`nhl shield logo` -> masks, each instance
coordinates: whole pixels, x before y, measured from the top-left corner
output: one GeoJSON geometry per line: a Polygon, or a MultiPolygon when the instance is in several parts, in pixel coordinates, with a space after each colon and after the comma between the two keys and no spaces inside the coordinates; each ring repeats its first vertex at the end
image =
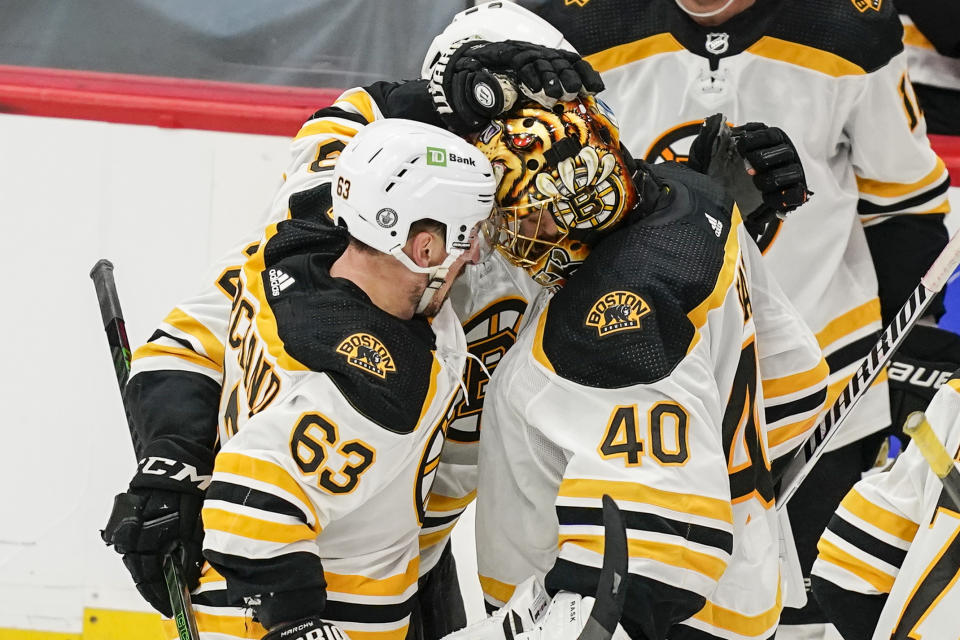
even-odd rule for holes
{"type": "Polygon", "coordinates": [[[883,0],[851,0],[856,9],[860,12],[863,13],[871,9],[878,12],[880,11],[883,0]]]}
{"type": "Polygon", "coordinates": [[[386,378],[386,374],[397,371],[391,355],[383,344],[375,337],[366,333],[355,333],[343,340],[337,347],[337,351],[346,357],[348,363],[353,366],[359,368],[380,378],[386,378]]]}
{"type": "Polygon", "coordinates": [[[729,48],[729,35],[726,33],[707,33],[705,47],[708,53],[715,55],[724,54],[729,48]]]}
{"type": "Polygon", "coordinates": [[[614,291],[605,295],[594,303],[589,312],[585,324],[592,327],[596,328],[600,337],[623,331],[636,329],[640,328],[640,319],[650,313],[651,309],[644,299],[634,293],[626,291],[614,291]]]}

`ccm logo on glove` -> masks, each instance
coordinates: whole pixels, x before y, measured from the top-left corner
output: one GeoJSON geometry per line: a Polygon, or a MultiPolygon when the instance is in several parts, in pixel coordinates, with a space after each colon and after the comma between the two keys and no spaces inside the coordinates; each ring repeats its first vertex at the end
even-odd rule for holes
{"type": "Polygon", "coordinates": [[[209,486],[212,477],[208,475],[200,475],[194,466],[167,458],[155,456],[150,456],[140,461],[141,473],[153,475],[168,475],[172,480],[181,481],[185,480],[197,484],[200,490],[204,490],[209,486]]]}

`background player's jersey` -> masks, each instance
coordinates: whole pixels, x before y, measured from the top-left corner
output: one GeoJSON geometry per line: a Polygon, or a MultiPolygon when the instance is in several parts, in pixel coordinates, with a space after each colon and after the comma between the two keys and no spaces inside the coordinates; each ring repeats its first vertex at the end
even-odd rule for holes
{"type": "MultiPolygon", "coordinates": [[[[205,280],[207,284],[199,294],[177,305],[146,344],[133,354],[132,387],[143,390],[137,401],[140,427],[162,455],[191,462],[199,469],[212,469],[216,432],[216,410],[223,378],[223,356],[231,302],[242,263],[258,249],[260,231],[219,262],[205,280]],[[166,400],[174,394],[183,400],[175,410],[166,400]],[[168,448],[170,439],[178,449],[174,455],[168,448]],[[186,450],[180,445],[192,440],[186,450]]],[[[435,565],[459,516],[476,495],[477,437],[488,375],[515,341],[517,328],[530,300],[541,290],[526,274],[495,253],[484,265],[468,265],[449,295],[455,312],[463,323],[473,358],[467,362],[463,388],[456,399],[448,435],[451,442],[445,449],[423,528],[421,570],[423,574],[435,565]]],[[[330,183],[337,155],[354,134],[368,122],[385,117],[389,92],[395,85],[380,83],[367,89],[347,90],[331,107],[319,111],[303,126],[292,142],[290,162],[284,174],[285,180],[270,209],[267,223],[288,219],[319,220],[330,219],[330,183]]]]}
{"type": "MultiPolygon", "coordinates": [[[[944,165],[928,147],[924,123],[909,81],[900,39],[900,25],[890,2],[847,0],[764,0],[718,27],[699,27],[670,0],[610,0],[586,3],[554,2],[545,15],[602,75],[607,89],[601,94],[621,120],[622,139],[634,155],[649,161],[684,160],[703,117],[720,111],[734,126],[755,120],[784,129],[796,145],[814,196],[791,217],[789,224],[773,227],[761,243],[768,267],[816,335],[830,365],[830,399],[835,398],[872,345],[881,326],[877,279],[863,225],[883,225],[885,216],[946,213],[949,180],[944,165]]],[[[885,373],[881,375],[830,446],[832,450],[889,424],[885,373]]],[[[875,260],[903,261],[894,271],[907,281],[903,293],[888,291],[895,311],[924,271],[923,260],[932,260],[943,244],[929,251],[922,246],[916,254],[902,244],[888,251],[912,256],[875,256],[875,260]]]]}
{"type": "MultiPolygon", "coordinates": [[[[857,594],[878,595],[889,594],[878,619],[865,619],[862,626],[876,629],[873,637],[879,640],[915,638],[957,638],[958,634],[957,612],[960,607],[960,508],[952,502],[916,447],[909,445],[888,472],[869,476],[856,484],[840,505],[818,545],[820,554],[813,568],[814,575],[833,583],[854,597],[848,606],[843,593],[837,594],[839,608],[852,618],[870,615],[857,605],[857,594]]],[[[935,396],[926,413],[936,435],[955,458],[960,459],[960,378],[955,375],[935,396]]]]}
{"type": "Polygon", "coordinates": [[[707,182],[701,175],[672,169],[670,204],[618,230],[595,247],[583,265],[551,299],[541,298],[490,386],[481,448],[477,527],[478,564],[485,596],[491,604],[502,605],[529,574],[546,579],[547,587],[593,594],[602,557],[603,538],[601,496],[611,494],[623,512],[628,535],[630,575],[623,627],[635,637],[664,637],[667,628],[681,622],[710,638],[770,637],[779,619],[778,529],[770,470],[774,456],[788,456],[811,427],[825,397],[827,367],[813,336],[767,274],[735,211],[690,186],[692,181],[707,182]],[[763,400],[767,389],[779,400],[778,429],[768,429],[763,400]]]}
{"type": "Polygon", "coordinates": [[[231,604],[259,594],[293,592],[326,587],[326,605],[320,614],[356,638],[404,638],[416,594],[419,559],[418,538],[428,492],[437,470],[451,403],[459,387],[467,347],[459,322],[447,303],[431,322],[417,316],[405,322],[374,306],[359,288],[326,272],[346,243],[345,231],[314,222],[289,221],[269,226],[264,241],[240,270],[227,333],[219,427],[221,447],[204,504],[204,555],[226,580],[231,604]]]}

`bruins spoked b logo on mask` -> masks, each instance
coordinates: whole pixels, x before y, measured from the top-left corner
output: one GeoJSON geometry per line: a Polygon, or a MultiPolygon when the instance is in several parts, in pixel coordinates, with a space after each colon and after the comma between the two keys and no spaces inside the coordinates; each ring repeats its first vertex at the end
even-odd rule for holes
{"type": "Polygon", "coordinates": [[[384,345],[375,337],[366,333],[355,333],[343,340],[337,347],[337,351],[345,356],[349,364],[381,378],[386,378],[386,374],[397,371],[392,357],[384,345]]]}
{"type": "Polygon", "coordinates": [[[601,337],[622,331],[639,329],[641,325],[641,318],[650,313],[651,309],[645,300],[637,294],[626,291],[615,291],[606,294],[595,302],[589,312],[585,324],[597,329],[598,333],[601,337]]]}

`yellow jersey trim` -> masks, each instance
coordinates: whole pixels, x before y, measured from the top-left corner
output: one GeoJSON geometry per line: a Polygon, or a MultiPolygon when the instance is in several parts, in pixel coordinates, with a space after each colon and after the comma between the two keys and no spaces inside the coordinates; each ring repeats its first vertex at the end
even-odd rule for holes
{"type": "Polygon", "coordinates": [[[558,496],[576,498],[599,498],[605,493],[610,495],[613,499],[646,504],[693,515],[703,516],[731,524],[733,523],[731,502],[725,500],[692,494],[675,492],[658,489],[634,482],[585,479],[564,479],[559,487],[558,496]]]}
{"type": "Polygon", "coordinates": [[[835,77],[858,75],[865,75],[866,71],[861,67],[835,54],[809,46],[769,36],[764,36],[745,51],[754,55],[799,66],[827,75],[835,77]]]}
{"type": "Polygon", "coordinates": [[[880,303],[878,297],[844,313],[830,321],[825,327],[815,334],[818,344],[823,348],[856,331],[881,320],[880,303]]]}
{"type": "Polygon", "coordinates": [[[893,513],[874,504],[868,500],[854,488],[846,496],[841,502],[841,506],[862,520],[895,537],[907,542],[912,542],[919,528],[917,524],[908,519],[893,513]]]}
{"type": "Polygon", "coordinates": [[[376,119],[370,95],[365,91],[354,91],[348,95],[339,97],[334,104],[346,102],[353,106],[368,122],[372,122],[376,119]]]}
{"type": "Polygon", "coordinates": [[[279,523],[217,508],[203,507],[202,512],[203,525],[205,529],[217,530],[250,539],[285,544],[314,539],[317,533],[312,528],[305,524],[279,523]]]}
{"type": "Polygon", "coordinates": [[[809,370],[783,377],[763,380],[762,385],[764,398],[772,398],[787,395],[817,386],[825,382],[829,374],[829,368],[825,360],[822,356],[817,365],[809,370]]]}
{"type": "MultiPolygon", "coordinates": [[[[727,568],[727,562],[720,558],[679,545],[648,540],[628,539],[628,553],[630,557],[648,559],[682,569],[695,571],[717,582],[727,568]]],[[[560,534],[558,545],[570,543],[602,555],[604,547],[604,536],[583,534],[560,534]]]]}
{"type": "Polygon", "coordinates": [[[338,136],[350,138],[356,134],[361,125],[358,125],[356,129],[345,125],[325,119],[306,124],[299,130],[294,139],[296,140],[321,134],[338,136]]]}
{"type": "Polygon", "coordinates": [[[662,33],[633,42],[622,44],[611,48],[585,57],[595,70],[602,73],[658,54],[672,52],[683,51],[684,47],[669,33],[662,33]]]}
{"type": "Polygon", "coordinates": [[[315,532],[319,534],[320,528],[319,519],[311,501],[302,488],[283,467],[274,463],[233,452],[222,452],[216,456],[214,473],[221,472],[240,476],[272,485],[294,496],[302,502],[310,511],[315,523],[313,527],[315,532]]]}
{"type": "Polygon", "coordinates": [[[175,308],[165,317],[164,322],[197,339],[206,353],[213,361],[222,363],[224,355],[224,344],[205,326],[198,320],[189,315],[179,308],[175,308]]]}
{"type": "Polygon", "coordinates": [[[452,511],[465,508],[476,498],[477,491],[474,490],[462,497],[450,497],[438,494],[430,494],[428,500],[426,510],[439,512],[452,511]]]}
{"type": "Polygon", "coordinates": [[[920,31],[915,25],[904,24],[903,29],[904,33],[903,38],[904,45],[917,47],[931,50],[935,50],[934,46],[920,31]]]}
{"type": "Polygon", "coordinates": [[[325,571],[324,575],[327,582],[327,590],[331,592],[371,596],[395,596],[403,594],[412,585],[417,582],[419,575],[419,555],[411,559],[403,573],[396,574],[385,578],[375,579],[362,575],[338,574],[325,571]]]}
{"type": "Polygon", "coordinates": [[[712,603],[708,600],[703,608],[692,617],[696,619],[715,627],[730,631],[746,636],[768,636],[771,629],[777,625],[782,608],[782,592],[778,583],[775,605],[768,610],[754,615],[747,615],[712,603]]]}
{"type": "Polygon", "coordinates": [[[220,363],[215,362],[203,355],[191,349],[158,344],[149,342],[136,349],[132,357],[132,361],[153,357],[174,357],[187,362],[209,369],[218,373],[222,374],[223,370],[222,364],[223,360],[222,353],[220,359],[220,363]]]}
{"type": "Polygon", "coordinates": [[[886,182],[856,177],[858,191],[863,194],[879,197],[900,197],[913,193],[942,180],[946,173],[945,162],[938,157],[934,168],[919,180],[909,183],[886,182]]]}
{"type": "Polygon", "coordinates": [[[512,596],[516,588],[516,585],[511,585],[483,575],[479,575],[479,582],[484,593],[501,602],[506,603],[512,596]]]}
{"type": "Polygon", "coordinates": [[[701,303],[687,314],[690,321],[694,326],[695,333],[687,349],[687,355],[693,350],[700,340],[700,331],[706,322],[709,311],[720,307],[726,298],[736,271],[739,254],[738,229],[741,223],[741,219],[738,208],[734,205],[729,229],[724,247],[724,259],[713,290],[701,303]]]}
{"type": "Polygon", "coordinates": [[[827,540],[821,538],[817,546],[819,553],[819,558],[855,575],[871,585],[881,593],[889,593],[893,585],[894,577],[858,559],[827,540]]]}

